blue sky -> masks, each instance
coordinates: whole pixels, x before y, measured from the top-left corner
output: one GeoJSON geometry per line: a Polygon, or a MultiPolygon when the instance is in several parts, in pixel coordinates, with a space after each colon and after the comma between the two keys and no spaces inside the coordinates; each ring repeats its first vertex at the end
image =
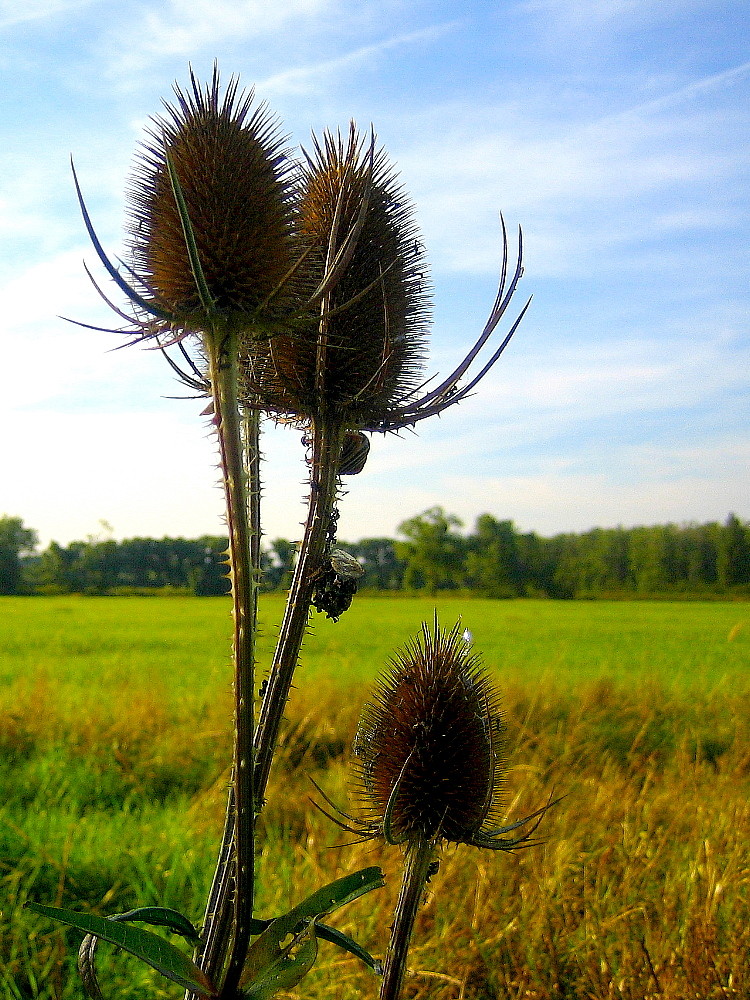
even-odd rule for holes
{"type": "MultiPolygon", "coordinates": [[[[101,239],[114,255],[122,249],[125,186],[144,127],[177,82],[187,84],[189,62],[204,79],[217,58],[225,79],[234,73],[279,115],[293,145],[309,144],[310,131],[373,123],[414,201],[432,265],[435,307],[430,371],[444,371],[462,357],[491,307],[500,257],[499,212],[524,231],[525,269],[516,307],[533,293],[532,307],[506,353],[472,398],[400,438],[376,438],[365,473],[347,480],[349,492],[341,506],[340,538],[393,534],[401,520],[439,503],[471,526],[483,511],[544,534],[602,526],[750,517],[750,441],[748,436],[750,161],[750,11],[743,0],[525,0],[514,2],[415,0],[177,0],[143,3],[99,0],[0,0],[0,251],[2,392],[0,396],[0,512],[20,516],[48,542],[101,534],[106,520],[116,536],[219,533],[222,507],[211,437],[197,402],[171,398],[182,393],[159,354],[138,348],[117,351],[118,337],[67,325],[58,315],[113,325],[83,271],[82,260],[95,264],[75,202],[68,158],[72,154],[101,239]]],[[[270,427],[265,436],[265,532],[271,537],[299,538],[305,475],[298,432],[270,427]]]]}

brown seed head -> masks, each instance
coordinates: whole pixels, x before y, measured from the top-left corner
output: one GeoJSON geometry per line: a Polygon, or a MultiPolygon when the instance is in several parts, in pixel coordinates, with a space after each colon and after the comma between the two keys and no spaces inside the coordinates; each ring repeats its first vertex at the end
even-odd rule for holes
{"type": "Polygon", "coordinates": [[[504,763],[499,697],[477,656],[471,653],[458,622],[450,632],[439,629],[436,617],[432,632],[427,626],[392,659],[390,669],[376,684],[373,700],[365,707],[355,743],[359,792],[366,812],[365,823],[394,841],[443,840],[470,843],[497,824],[504,763]]]}
{"type": "Polygon", "coordinates": [[[154,118],[149,142],[144,144],[130,186],[130,242],[133,270],[160,308],[176,316],[184,328],[205,329],[206,322],[166,161],[172,160],[186,204],[202,270],[217,313],[243,328],[255,326],[258,310],[279,287],[272,300],[274,310],[282,307],[291,290],[284,287],[284,278],[293,264],[288,167],[275,121],[263,105],[251,111],[253,93],[238,92],[238,81],[232,78],[221,101],[218,72],[216,67],[210,84],[202,88],[191,73],[191,92],[185,93],[175,86],[176,105],[165,103],[166,115],[154,118]]]}
{"type": "Polygon", "coordinates": [[[384,153],[363,142],[352,123],[347,140],[326,132],[322,144],[315,140],[313,155],[306,158],[298,183],[298,235],[306,254],[306,274],[313,293],[310,312],[293,334],[274,336],[266,351],[249,359],[248,390],[265,406],[291,416],[308,418],[335,411],[348,427],[379,421],[387,410],[411,396],[421,379],[429,312],[429,297],[422,243],[414,221],[413,210],[384,153]]]}

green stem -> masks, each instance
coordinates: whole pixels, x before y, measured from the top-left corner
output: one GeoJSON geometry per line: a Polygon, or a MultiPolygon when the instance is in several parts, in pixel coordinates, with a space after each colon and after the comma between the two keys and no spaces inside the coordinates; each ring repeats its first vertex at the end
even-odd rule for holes
{"type": "Polygon", "coordinates": [[[435,851],[434,841],[429,840],[420,840],[407,846],[405,866],[400,893],[394,916],[379,1000],[398,1000],[406,970],[406,964],[410,941],[416,916],[420,907],[430,867],[435,851]]]}
{"type": "MultiPolygon", "coordinates": [[[[235,824],[234,787],[230,787],[220,850],[205,912],[203,928],[203,943],[196,956],[196,961],[212,980],[216,981],[225,962],[231,936],[232,918],[232,896],[235,824]]],[[[260,582],[260,448],[259,444],[260,416],[257,410],[245,410],[243,419],[245,468],[247,480],[247,496],[250,530],[250,567],[254,578],[260,582]]],[[[184,1000],[198,1000],[194,993],[189,992],[184,1000]]]]}
{"type": "MultiPolygon", "coordinates": [[[[205,911],[202,933],[202,940],[193,959],[214,983],[224,966],[231,936],[231,889],[233,881],[233,857],[235,824],[234,801],[234,789],[230,786],[221,845],[205,911]]],[[[188,991],[185,996],[185,1000],[200,1000],[194,992],[188,991]]]]}
{"type": "MultiPolygon", "coordinates": [[[[229,998],[235,995],[249,943],[254,891],[254,760],[253,756],[255,635],[257,623],[257,572],[252,565],[252,552],[258,553],[257,522],[251,529],[247,479],[238,406],[238,354],[237,335],[231,330],[204,336],[213,396],[214,422],[217,430],[225,492],[233,605],[233,638],[235,713],[235,735],[233,776],[234,820],[234,878],[233,939],[221,997],[229,998]]],[[[215,976],[222,970],[227,935],[221,928],[226,912],[226,891],[224,887],[225,900],[218,900],[209,917],[217,923],[219,941],[212,942],[210,959],[215,976]]],[[[228,860],[224,844],[217,877],[224,882],[228,860]]]]}
{"type": "Polygon", "coordinates": [[[294,573],[276,648],[260,712],[255,742],[256,756],[255,794],[259,812],[262,806],[280,726],[305,632],[318,572],[322,566],[328,539],[333,529],[332,514],[336,497],[338,468],[344,431],[339,420],[321,419],[313,422],[312,463],[308,512],[304,535],[294,573]]]}

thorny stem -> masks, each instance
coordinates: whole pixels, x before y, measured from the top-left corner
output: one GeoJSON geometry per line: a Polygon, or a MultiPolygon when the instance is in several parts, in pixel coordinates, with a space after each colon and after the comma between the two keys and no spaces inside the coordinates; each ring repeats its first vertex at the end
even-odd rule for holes
{"type": "Polygon", "coordinates": [[[401,888],[394,916],[381,987],[380,1000],[398,1000],[406,970],[406,964],[411,936],[416,916],[421,903],[435,849],[434,841],[421,839],[407,846],[406,859],[401,888]]]}
{"type": "MultiPolygon", "coordinates": [[[[230,786],[225,821],[220,850],[205,912],[203,930],[203,942],[195,959],[214,982],[217,978],[226,958],[231,932],[232,916],[231,897],[235,824],[234,786],[230,786]]],[[[243,427],[244,449],[250,534],[250,567],[253,579],[260,581],[260,448],[259,444],[260,416],[258,410],[248,409],[244,411],[243,427]]],[[[196,995],[188,991],[185,1000],[197,1000],[196,995]]]]}
{"type": "MultiPolygon", "coordinates": [[[[227,804],[225,822],[219,854],[205,911],[201,943],[198,948],[194,960],[214,983],[223,966],[229,944],[231,929],[231,898],[233,850],[235,824],[234,801],[234,788],[230,787],[227,804]]],[[[185,993],[185,1000],[200,1000],[196,994],[189,990],[185,993]]]]}
{"type": "Polygon", "coordinates": [[[380,988],[380,1000],[398,1000],[406,971],[406,959],[409,952],[409,944],[416,917],[420,907],[432,860],[435,853],[435,841],[421,839],[407,846],[406,858],[399,896],[391,927],[391,938],[385,958],[385,967],[380,988]]]}
{"type": "Polygon", "coordinates": [[[318,572],[324,560],[326,545],[333,528],[332,516],[336,496],[338,467],[344,431],[339,419],[314,419],[312,431],[312,465],[308,513],[305,530],[261,707],[256,735],[256,761],[255,792],[258,812],[262,805],[280,726],[305,632],[318,572]]]}
{"type": "MultiPolygon", "coordinates": [[[[254,765],[253,754],[254,716],[253,703],[258,574],[254,560],[259,554],[258,522],[251,514],[257,511],[257,481],[252,475],[249,491],[237,401],[238,358],[237,335],[234,331],[215,331],[204,338],[213,397],[214,421],[217,430],[225,492],[232,587],[234,632],[233,637],[235,712],[235,736],[232,798],[234,803],[233,820],[227,818],[221,851],[207,912],[208,931],[203,953],[203,969],[213,978],[219,975],[226,956],[228,929],[229,870],[230,854],[228,841],[233,831],[234,880],[233,937],[226,975],[220,997],[234,997],[249,944],[254,892],[254,765]]],[[[247,464],[257,477],[257,456],[247,464]]],[[[257,422],[255,440],[257,451],[257,422]]]]}

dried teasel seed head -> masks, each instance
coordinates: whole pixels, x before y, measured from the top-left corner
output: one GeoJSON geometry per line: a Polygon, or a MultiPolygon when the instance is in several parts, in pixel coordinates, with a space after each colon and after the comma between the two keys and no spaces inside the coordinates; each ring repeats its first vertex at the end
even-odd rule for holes
{"type": "Polygon", "coordinates": [[[504,762],[499,696],[478,658],[463,639],[460,621],[449,631],[440,629],[436,616],[432,631],[424,624],[421,633],[394,656],[389,669],[376,684],[372,700],[364,709],[355,743],[358,792],[364,808],[363,824],[394,842],[447,841],[473,843],[497,826],[504,762]]]}
{"type": "Polygon", "coordinates": [[[177,319],[170,327],[204,331],[217,317],[251,331],[285,307],[293,290],[285,279],[294,263],[288,163],[275,120],[263,105],[252,109],[253,94],[238,91],[238,81],[232,77],[221,99],[218,71],[215,67],[211,83],[202,87],[191,72],[191,88],[187,93],[175,86],[176,104],[165,103],[166,114],[153,119],[148,140],[141,152],[129,188],[131,270],[159,308],[177,319]],[[212,316],[206,316],[205,300],[200,296],[167,160],[173,166],[186,207],[201,268],[213,306],[212,316]]]}
{"type": "Polygon", "coordinates": [[[313,289],[310,312],[292,334],[274,337],[263,354],[248,359],[248,393],[269,408],[294,417],[315,419],[324,413],[338,413],[344,425],[351,428],[379,423],[390,409],[411,397],[421,381],[430,311],[429,288],[423,247],[410,203],[383,151],[363,140],[352,123],[347,139],[327,132],[303,165],[297,185],[297,221],[300,244],[304,248],[307,279],[313,289]]]}

